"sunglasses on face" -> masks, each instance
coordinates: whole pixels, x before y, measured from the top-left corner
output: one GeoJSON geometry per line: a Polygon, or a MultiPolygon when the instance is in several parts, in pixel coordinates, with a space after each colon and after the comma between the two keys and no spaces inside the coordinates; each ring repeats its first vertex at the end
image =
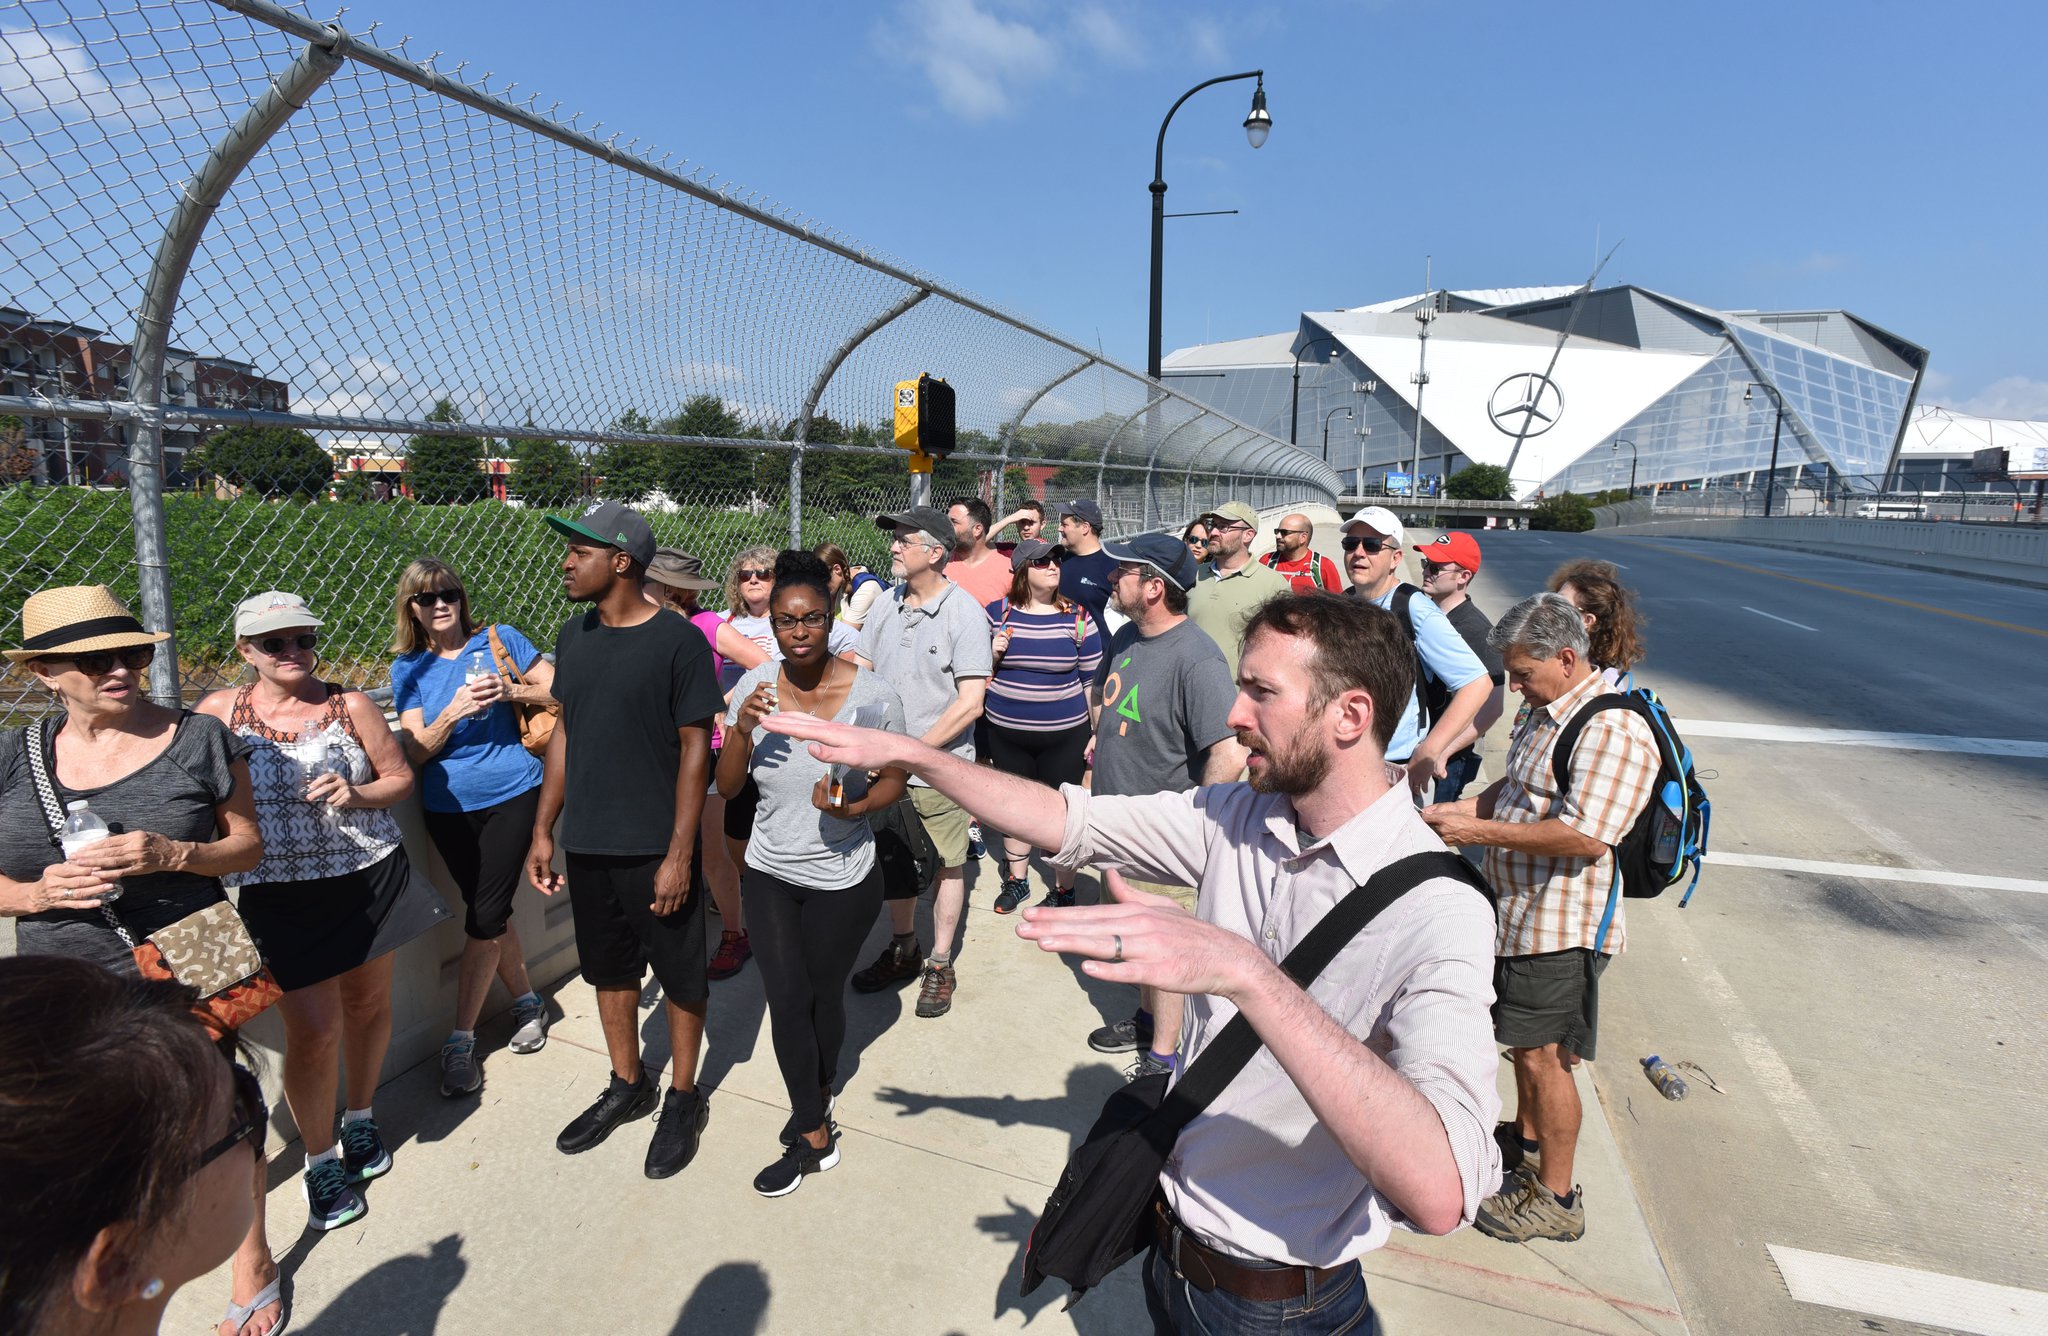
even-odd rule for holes
{"type": "Polygon", "coordinates": [[[1191,548],[1206,547],[1209,540],[1204,537],[1195,537],[1191,536],[1184,539],[1185,544],[1191,548]]]}
{"type": "Polygon", "coordinates": [[[1425,578],[1431,578],[1441,573],[1463,569],[1454,563],[1433,561],[1426,559],[1422,559],[1421,564],[1425,578]]]}
{"type": "Polygon", "coordinates": [[[773,630],[780,632],[790,631],[799,626],[813,630],[822,629],[829,621],[829,615],[821,610],[800,616],[776,615],[770,617],[770,624],[773,630]]]}
{"type": "Polygon", "coordinates": [[[314,633],[305,633],[294,637],[273,636],[254,642],[262,652],[274,658],[293,648],[310,651],[318,645],[318,636],[314,633]]]}
{"type": "Polygon", "coordinates": [[[1050,557],[1040,557],[1029,561],[1028,566],[1033,569],[1043,570],[1048,569],[1056,569],[1059,564],[1058,559],[1050,557]]]}
{"type": "Polygon", "coordinates": [[[1363,536],[1345,536],[1342,540],[1342,548],[1348,553],[1361,550],[1370,555],[1377,555],[1390,546],[1390,542],[1384,538],[1363,536]]]}
{"type": "Polygon", "coordinates": [[[428,609],[437,605],[458,606],[463,600],[465,592],[457,588],[423,591],[412,596],[411,601],[417,608],[428,609]]]}
{"type": "Polygon", "coordinates": [[[235,1122],[230,1131],[220,1140],[203,1151],[197,1166],[201,1170],[245,1141],[260,1155],[269,1112],[258,1079],[247,1067],[237,1062],[233,1067],[233,1092],[232,1109],[235,1122]]]}
{"type": "Polygon", "coordinates": [[[772,581],[774,573],[772,569],[760,568],[742,568],[736,572],[738,580],[743,583],[757,581],[772,581]]]}
{"type": "Polygon", "coordinates": [[[49,655],[49,661],[55,663],[68,662],[87,676],[98,677],[109,674],[117,662],[132,672],[141,672],[153,662],[155,651],[154,646],[138,646],[109,651],[94,651],[59,657],[49,655]]]}

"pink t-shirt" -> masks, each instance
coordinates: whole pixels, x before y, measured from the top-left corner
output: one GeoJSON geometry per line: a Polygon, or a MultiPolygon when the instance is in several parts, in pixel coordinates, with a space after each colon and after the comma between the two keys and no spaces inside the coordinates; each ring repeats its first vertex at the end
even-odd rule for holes
{"type": "Polygon", "coordinates": [[[949,561],[946,567],[947,577],[971,595],[979,607],[1007,597],[1013,582],[1013,572],[1008,558],[993,549],[985,559],[972,565],[959,561],[949,561]]]}
{"type": "MultiPolygon", "coordinates": [[[[725,660],[717,651],[717,632],[724,619],[723,614],[713,611],[700,611],[691,615],[690,621],[705,637],[712,649],[714,676],[722,680],[725,660]]],[[[712,744],[714,751],[722,746],[723,727],[721,720],[714,720],[714,730],[712,744]]]]}

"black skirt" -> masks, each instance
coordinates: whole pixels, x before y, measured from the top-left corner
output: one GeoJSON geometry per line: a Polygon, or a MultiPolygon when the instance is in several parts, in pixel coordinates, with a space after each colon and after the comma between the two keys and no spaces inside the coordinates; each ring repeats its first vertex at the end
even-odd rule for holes
{"type": "Polygon", "coordinates": [[[402,846],[370,867],[338,876],[298,881],[247,884],[240,889],[237,902],[243,918],[279,985],[289,992],[336,977],[389,952],[452,916],[432,885],[414,871],[402,846]]]}

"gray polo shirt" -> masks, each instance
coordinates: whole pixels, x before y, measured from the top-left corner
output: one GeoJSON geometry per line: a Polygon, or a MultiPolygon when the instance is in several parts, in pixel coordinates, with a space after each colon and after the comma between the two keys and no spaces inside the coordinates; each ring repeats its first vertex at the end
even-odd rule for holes
{"type": "MultiPolygon", "coordinates": [[[[947,581],[931,598],[916,606],[908,602],[908,583],[894,587],[877,598],[863,626],[857,652],[901,698],[905,732],[922,737],[957,700],[961,681],[992,676],[991,627],[986,615],[969,594],[947,581]]],[[[964,760],[975,760],[972,723],[941,747],[964,760]]],[[[911,784],[925,783],[913,776],[911,784]]]]}

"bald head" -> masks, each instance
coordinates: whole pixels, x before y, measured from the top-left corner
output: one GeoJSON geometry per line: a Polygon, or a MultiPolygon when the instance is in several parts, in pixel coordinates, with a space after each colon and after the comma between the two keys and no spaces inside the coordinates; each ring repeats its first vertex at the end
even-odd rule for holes
{"type": "Polygon", "coordinates": [[[1313,525],[1305,515],[1294,513],[1283,517],[1275,529],[1275,553],[1279,559],[1289,561],[1298,559],[1308,550],[1313,534],[1313,525]]]}

